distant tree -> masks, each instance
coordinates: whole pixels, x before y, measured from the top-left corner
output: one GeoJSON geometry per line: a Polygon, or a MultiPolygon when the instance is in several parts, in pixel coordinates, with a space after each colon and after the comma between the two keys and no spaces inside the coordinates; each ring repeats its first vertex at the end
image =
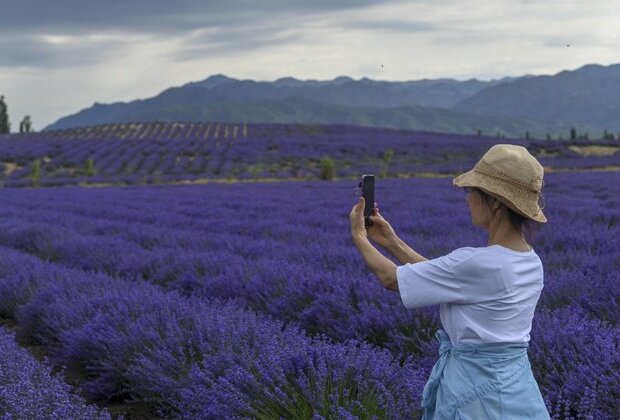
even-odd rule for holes
{"type": "Polygon", "coordinates": [[[321,167],[320,178],[323,180],[331,180],[335,178],[336,172],[336,166],[334,161],[328,156],[323,156],[320,161],[320,169],[321,167]]]}
{"type": "Polygon", "coordinates": [[[577,138],[577,133],[575,128],[573,127],[571,127],[570,132],[570,139],[572,140],[576,140],[577,138]]]}
{"type": "Polygon", "coordinates": [[[482,130],[480,129],[477,130],[477,135],[480,136],[482,136],[482,130]]]}
{"type": "Polygon", "coordinates": [[[528,140],[530,139],[530,135],[529,131],[526,130],[525,133],[525,139],[529,139],[528,140]]]}
{"type": "Polygon", "coordinates": [[[19,132],[22,133],[30,133],[32,130],[32,123],[30,115],[26,115],[20,123],[19,132]]]}
{"type": "Polygon", "coordinates": [[[394,151],[390,148],[388,148],[384,153],[382,157],[381,170],[381,177],[385,177],[387,173],[387,171],[392,160],[394,155],[394,151]]]}
{"type": "Polygon", "coordinates": [[[86,176],[92,176],[96,174],[96,170],[94,162],[94,160],[90,158],[86,160],[85,165],[84,171],[86,176]]]}
{"type": "Polygon", "coordinates": [[[614,140],[614,136],[613,132],[609,132],[606,130],[605,130],[603,135],[603,139],[606,140],[614,140]]]}
{"type": "Polygon", "coordinates": [[[0,134],[6,134],[10,133],[10,124],[8,114],[8,108],[5,102],[4,97],[3,95],[0,95],[0,134]]]}
{"type": "Polygon", "coordinates": [[[546,140],[551,140],[551,136],[548,132],[546,135],[546,140]]]}
{"type": "Polygon", "coordinates": [[[34,187],[38,187],[40,182],[41,168],[41,161],[38,159],[32,162],[30,170],[30,175],[32,180],[32,184],[34,187]]]}

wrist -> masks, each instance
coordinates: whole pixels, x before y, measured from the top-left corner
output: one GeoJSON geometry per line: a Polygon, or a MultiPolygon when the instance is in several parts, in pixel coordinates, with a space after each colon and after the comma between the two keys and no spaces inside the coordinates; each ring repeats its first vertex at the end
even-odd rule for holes
{"type": "Polygon", "coordinates": [[[396,236],[392,237],[394,238],[389,238],[385,247],[390,253],[397,250],[401,248],[402,240],[396,236]]]}
{"type": "Polygon", "coordinates": [[[368,241],[367,235],[363,232],[359,232],[355,231],[356,232],[352,232],[352,236],[353,240],[356,245],[365,241],[368,241]]]}

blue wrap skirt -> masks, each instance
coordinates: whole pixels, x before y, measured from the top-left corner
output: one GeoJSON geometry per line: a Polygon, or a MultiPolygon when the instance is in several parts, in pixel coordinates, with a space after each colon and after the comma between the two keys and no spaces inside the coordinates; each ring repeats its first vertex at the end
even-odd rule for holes
{"type": "Polygon", "coordinates": [[[428,381],[425,386],[422,397],[423,419],[470,419],[474,420],[491,419],[550,419],[537,383],[533,376],[527,352],[528,343],[497,343],[452,345],[446,332],[440,329],[435,334],[440,343],[439,359],[434,365],[428,381]]]}

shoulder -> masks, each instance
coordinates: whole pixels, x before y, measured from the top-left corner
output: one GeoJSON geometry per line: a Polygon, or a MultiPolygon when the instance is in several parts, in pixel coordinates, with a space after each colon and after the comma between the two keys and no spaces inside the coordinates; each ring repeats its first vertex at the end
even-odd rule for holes
{"type": "Polygon", "coordinates": [[[514,256],[509,254],[500,252],[492,247],[461,247],[442,257],[445,264],[449,266],[452,272],[458,277],[463,280],[470,279],[475,280],[486,274],[490,271],[501,271],[505,269],[507,265],[512,263],[514,256]]]}
{"type": "Polygon", "coordinates": [[[456,249],[445,255],[440,258],[446,263],[453,266],[463,263],[470,260],[484,252],[484,248],[472,247],[462,247],[456,249]]]}

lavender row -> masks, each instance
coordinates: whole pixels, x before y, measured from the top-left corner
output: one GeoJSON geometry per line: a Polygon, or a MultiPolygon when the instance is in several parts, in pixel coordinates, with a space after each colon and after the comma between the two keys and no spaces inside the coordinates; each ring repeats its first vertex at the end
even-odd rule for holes
{"type": "MultiPolygon", "coordinates": [[[[349,184],[286,183],[274,185],[243,185],[123,190],[65,191],[66,195],[5,191],[1,213],[4,234],[0,242],[76,268],[103,271],[115,276],[146,279],[169,288],[200,296],[244,299],[247,305],[285,320],[303,321],[304,329],[313,333],[321,331],[339,340],[356,337],[397,350],[411,351],[413,345],[396,340],[413,320],[399,314],[399,297],[382,289],[366,271],[348,238],[347,214],[353,198],[349,184]],[[373,308],[390,309],[390,325],[373,308]],[[310,211],[308,203],[320,210],[310,211]]],[[[594,173],[576,177],[566,174],[554,174],[547,179],[546,197],[550,221],[539,236],[536,246],[547,270],[546,292],[541,299],[541,305],[556,307],[575,301],[601,318],[615,323],[619,318],[614,272],[619,262],[612,250],[618,243],[618,187],[607,173],[594,173]],[[585,201],[591,208],[585,216],[581,210],[585,201]],[[585,185],[597,185],[590,191],[585,185]]],[[[464,196],[446,180],[390,180],[378,192],[384,213],[403,237],[424,255],[434,257],[460,246],[483,245],[483,236],[471,226],[464,196]],[[412,212],[420,222],[406,222],[412,212]],[[444,214],[436,214],[437,207],[443,208],[444,214]]],[[[423,339],[437,324],[434,312],[415,313],[420,323],[415,330],[424,332],[423,339]]]]}
{"type": "Polygon", "coordinates": [[[64,382],[61,377],[52,374],[50,367],[37,361],[25,350],[19,347],[15,341],[13,334],[0,327],[0,419],[23,419],[27,418],[64,419],[68,418],[88,420],[95,419],[110,419],[109,413],[94,406],[86,404],[83,398],[74,393],[70,386],[64,382]]]}
{"type": "Polygon", "coordinates": [[[620,325],[612,326],[607,322],[592,318],[592,314],[577,305],[570,304],[559,309],[542,308],[535,313],[531,335],[531,340],[528,352],[534,374],[540,387],[544,400],[552,418],[557,419],[589,418],[616,420],[620,403],[620,325]]]}
{"type": "MultiPolygon", "coordinates": [[[[238,303],[270,314],[286,322],[301,325],[306,331],[325,334],[336,340],[355,338],[414,355],[420,368],[428,367],[436,356],[435,342],[427,340],[437,326],[431,311],[414,313],[403,309],[395,295],[379,287],[349,243],[347,214],[353,201],[351,184],[343,183],[287,183],[251,185],[84,190],[72,189],[53,191],[2,191],[3,239],[43,257],[56,258],[64,264],[91,269],[102,265],[127,277],[138,274],[167,287],[205,298],[236,297],[238,303]],[[18,209],[32,225],[29,230],[10,224],[18,209]],[[66,225],[60,230],[49,230],[53,223],[66,225]],[[29,241],[33,232],[44,234],[29,241]],[[123,240],[107,243],[116,236],[123,240]],[[167,260],[156,260],[165,254],[167,260]]],[[[534,244],[546,267],[545,289],[539,305],[544,314],[531,333],[545,338],[546,346],[531,354],[544,384],[543,390],[550,409],[574,413],[612,413],[619,387],[604,392],[604,374],[587,381],[582,373],[604,371],[615,359],[606,356],[617,332],[619,294],[617,289],[619,221],[617,213],[620,184],[611,172],[584,174],[550,174],[546,179],[547,214],[550,220],[534,244]],[[580,343],[567,335],[581,324],[593,331],[589,339],[580,343]],[[551,332],[566,313],[575,313],[573,329],[551,332]],[[546,354],[557,353],[558,358],[546,358],[546,354]]],[[[431,257],[464,245],[483,245],[483,238],[470,225],[465,197],[446,180],[394,180],[376,185],[380,207],[399,233],[424,255],[431,257]]]]}
{"type": "Polygon", "coordinates": [[[2,249],[0,264],[0,314],[17,322],[19,339],[44,347],[54,365],[65,365],[82,376],[84,393],[97,401],[143,403],[152,410],[151,414],[187,418],[218,418],[235,416],[268,417],[298,417],[316,413],[316,418],[366,416],[409,417],[417,413],[423,378],[428,372],[416,367],[409,361],[402,365],[395,362],[389,352],[355,341],[333,344],[317,338],[308,338],[293,324],[288,325],[243,309],[235,302],[207,302],[183,298],[175,293],[166,293],[144,282],[132,282],[63,268],[9,249],[2,249]]]}
{"type": "Polygon", "coordinates": [[[508,142],[524,145],[549,168],[588,168],[620,165],[620,154],[614,152],[620,145],[613,141],[549,141],[518,139],[500,139],[487,137],[333,125],[313,126],[274,124],[230,125],[216,124],[143,123],[92,127],[78,129],[14,135],[0,139],[1,175],[6,186],[52,186],[103,183],[148,184],[223,178],[251,179],[256,178],[316,178],[323,176],[322,157],[329,156],[334,163],[336,177],[348,177],[367,172],[376,172],[388,176],[425,172],[455,173],[470,167],[493,143],[508,142]],[[608,148],[609,155],[589,156],[589,146],[608,148]]]}
{"type": "MultiPolygon", "coordinates": [[[[262,193],[255,194],[251,203],[245,189],[200,188],[159,189],[156,195],[153,191],[97,190],[97,196],[79,198],[47,194],[36,204],[16,190],[17,197],[6,190],[1,210],[3,234],[0,242],[66,265],[85,270],[97,270],[129,279],[145,279],[168,288],[203,297],[238,298],[252,308],[272,315],[286,322],[297,321],[311,334],[323,334],[340,341],[350,338],[360,339],[401,352],[420,354],[422,345],[430,340],[439,325],[436,310],[432,308],[415,311],[403,311],[399,296],[383,289],[361,264],[351,264],[360,258],[349,241],[347,212],[350,202],[338,188],[321,197],[319,192],[325,184],[290,184],[289,189],[301,189],[293,200],[294,192],[281,198],[283,185],[261,185],[262,193]],[[312,197],[317,197],[314,203],[322,212],[307,212],[307,203],[312,197]],[[297,215],[307,213],[306,218],[297,215]]],[[[425,244],[435,252],[446,247],[438,235],[428,236],[425,244]]],[[[434,204],[430,201],[420,214],[430,222],[433,218],[434,204]]],[[[431,195],[436,182],[424,182],[427,189],[419,196],[431,195]]],[[[343,183],[343,188],[351,193],[353,189],[343,183]]],[[[463,231],[461,244],[467,244],[463,231]]]]}

